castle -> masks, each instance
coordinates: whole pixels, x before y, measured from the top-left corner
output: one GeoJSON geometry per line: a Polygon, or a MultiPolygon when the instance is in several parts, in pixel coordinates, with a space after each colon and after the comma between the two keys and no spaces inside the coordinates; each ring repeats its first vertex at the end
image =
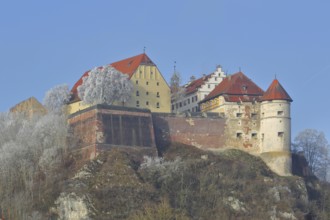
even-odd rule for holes
{"type": "MultiPolygon", "coordinates": [[[[292,162],[290,149],[291,141],[291,121],[290,110],[291,98],[276,78],[265,92],[250,79],[241,72],[226,76],[219,65],[214,73],[212,73],[190,82],[184,86],[184,94],[175,100],[171,99],[170,89],[157,67],[145,53],[110,64],[117,69],[127,75],[134,85],[131,101],[125,106],[111,106],[103,105],[89,106],[84,104],[77,95],[77,88],[82,82],[82,77],[87,76],[89,71],[84,74],[72,88],[72,97],[71,102],[67,104],[69,117],[68,121],[73,133],[77,139],[77,147],[84,156],[89,159],[95,157],[98,151],[114,147],[131,147],[147,151],[153,155],[157,155],[157,147],[165,147],[174,142],[191,145],[205,150],[220,151],[227,149],[239,149],[262,158],[273,171],[280,175],[291,175],[292,162]]],[[[21,111],[23,106],[31,106],[29,99],[26,103],[21,103],[10,111],[21,111]]],[[[33,98],[34,107],[36,101],[33,98]]]]}
{"type": "MultiPolygon", "coordinates": [[[[241,72],[226,76],[219,65],[215,72],[191,82],[184,86],[184,95],[170,103],[170,89],[157,67],[145,53],[137,56],[129,58],[113,63],[112,66],[125,74],[129,74],[131,80],[135,86],[130,104],[125,107],[99,105],[94,107],[84,106],[77,96],[77,87],[83,82],[81,77],[72,89],[73,99],[69,105],[70,123],[76,132],[88,133],[90,137],[81,141],[82,145],[90,149],[94,149],[94,153],[98,150],[113,146],[153,147],[157,145],[163,146],[172,142],[178,142],[195,146],[207,150],[217,151],[230,148],[239,149],[261,157],[273,171],[281,175],[291,175],[291,155],[290,151],[291,139],[291,125],[290,108],[291,98],[276,78],[265,92],[250,79],[241,72]]],[[[87,76],[87,72],[82,76],[87,76]]]]}

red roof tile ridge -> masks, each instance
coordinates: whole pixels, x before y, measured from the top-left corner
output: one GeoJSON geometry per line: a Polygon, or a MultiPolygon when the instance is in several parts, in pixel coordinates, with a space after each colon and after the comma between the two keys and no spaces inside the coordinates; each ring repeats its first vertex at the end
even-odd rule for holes
{"type": "Polygon", "coordinates": [[[211,99],[220,95],[236,95],[240,96],[244,95],[251,96],[256,96],[256,97],[264,95],[264,91],[258,86],[242,72],[241,71],[234,74],[230,75],[229,75],[220,83],[215,87],[203,101],[206,101],[211,99]]]}
{"type": "MultiPolygon", "coordinates": [[[[144,53],[138,55],[121,60],[112,63],[107,65],[110,65],[119,71],[130,76],[128,77],[131,78],[135,72],[138,67],[142,64],[147,63],[145,64],[155,65],[151,59],[144,53]]],[[[91,70],[87,70],[74,85],[71,90],[72,96],[72,100],[70,101],[78,101],[79,99],[77,89],[82,83],[83,81],[83,77],[87,76],[91,70]]],[[[100,68],[102,67],[97,67],[100,68]]]]}
{"type": "Polygon", "coordinates": [[[263,101],[280,100],[286,100],[291,102],[293,101],[292,99],[283,87],[276,78],[273,81],[267,90],[264,94],[261,99],[263,101]]]}
{"type": "Polygon", "coordinates": [[[144,63],[148,64],[155,65],[149,57],[144,53],[131,57],[118,61],[111,63],[110,65],[117,69],[119,71],[125,74],[128,74],[130,79],[134,73],[139,66],[144,63]]]}

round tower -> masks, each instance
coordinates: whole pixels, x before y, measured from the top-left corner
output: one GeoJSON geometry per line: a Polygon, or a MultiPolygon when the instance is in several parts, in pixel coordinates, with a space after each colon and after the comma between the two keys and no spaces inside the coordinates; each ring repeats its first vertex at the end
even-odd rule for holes
{"type": "Polygon", "coordinates": [[[270,86],[261,99],[260,116],[260,136],[261,156],[263,159],[272,170],[278,174],[284,176],[291,175],[291,168],[292,164],[290,148],[291,144],[291,128],[290,105],[292,100],[288,94],[278,81],[276,78],[270,86]]]}

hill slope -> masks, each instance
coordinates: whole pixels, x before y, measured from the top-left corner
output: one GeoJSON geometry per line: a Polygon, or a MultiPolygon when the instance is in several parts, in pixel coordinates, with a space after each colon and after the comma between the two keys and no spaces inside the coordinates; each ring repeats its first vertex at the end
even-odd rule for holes
{"type": "MultiPolygon", "coordinates": [[[[291,177],[280,177],[270,171],[266,165],[258,158],[237,150],[229,150],[219,154],[202,151],[193,147],[174,144],[165,151],[162,158],[143,157],[143,153],[135,149],[114,149],[102,153],[94,160],[87,163],[66,182],[65,190],[60,194],[51,210],[52,216],[59,219],[197,219],[312,219],[313,215],[320,217],[326,217],[326,210],[322,214],[317,207],[321,195],[316,196],[314,202],[309,201],[309,195],[312,189],[315,196],[321,189],[317,183],[309,182],[307,189],[304,179],[295,176],[291,177]]],[[[323,210],[330,209],[324,205],[323,210]]],[[[329,193],[329,189],[325,192],[329,193]]]]}

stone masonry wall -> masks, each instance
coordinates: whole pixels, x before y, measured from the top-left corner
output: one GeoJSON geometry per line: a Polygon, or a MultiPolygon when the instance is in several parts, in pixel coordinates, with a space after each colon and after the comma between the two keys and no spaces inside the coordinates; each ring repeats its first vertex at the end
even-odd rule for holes
{"type": "Polygon", "coordinates": [[[158,147],[164,147],[168,146],[172,142],[177,142],[198,147],[202,149],[210,149],[215,150],[223,148],[225,141],[224,135],[225,123],[225,119],[218,116],[208,116],[204,117],[198,116],[179,116],[172,114],[161,114],[153,113],[153,122],[156,138],[156,143],[158,147]]]}
{"type": "Polygon", "coordinates": [[[92,107],[91,107],[70,115],[68,121],[75,140],[71,141],[76,144],[76,151],[80,151],[79,155],[83,157],[82,160],[93,158],[99,150],[105,150],[114,147],[132,147],[149,148],[156,155],[156,149],[155,138],[151,115],[150,111],[132,108],[102,105],[97,105],[92,107]]]}

